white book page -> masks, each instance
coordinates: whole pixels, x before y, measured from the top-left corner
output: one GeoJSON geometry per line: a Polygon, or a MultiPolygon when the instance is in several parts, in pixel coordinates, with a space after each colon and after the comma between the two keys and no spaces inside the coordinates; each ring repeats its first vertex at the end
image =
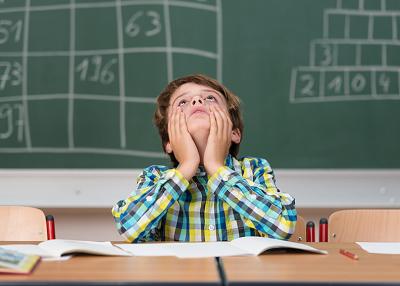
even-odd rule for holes
{"type": "Polygon", "coordinates": [[[125,244],[117,244],[115,245],[127,251],[136,256],[175,256],[181,258],[198,258],[211,257],[224,256],[245,255],[246,253],[241,249],[235,247],[228,242],[181,242],[176,243],[147,243],[125,244]]]}
{"type": "Polygon", "coordinates": [[[281,248],[285,248],[302,250],[310,252],[323,254],[327,254],[327,251],[314,248],[308,245],[282,240],[260,237],[242,237],[233,240],[230,243],[235,246],[242,249],[250,254],[258,255],[265,251],[269,249],[281,248]]]}
{"type": "Polygon", "coordinates": [[[400,242],[356,242],[361,248],[369,253],[380,254],[400,254],[400,242]]]}
{"type": "Polygon", "coordinates": [[[78,240],[69,240],[55,239],[53,240],[49,240],[39,243],[40,247],[53,254],[53,256],[60,257],[64,254],[79,253],[83,253],[100,255],[123,256],[130,256],[128,253],[111,244],[111,242],[80,241],[78,240]]]}
{"type": "Polygon", "coordinates": [[[175,256],[175,252],[173,251],[174,247],[174,244],[179,244],[177,243],[135,243],[129,244],[125,243],[127,244],[114,244],[118,247],[126,251],[135,256],[175,256]]]}
{"type": "Polygon", "coordinates": [[[182,258],[196,258],[215,257],[236,256],[251,255],[243,250],[233,245],[229,242],[225,242],[221,241],[222,242],[209,242],[187,243],[180,243],[175,250],[177,257],[182,258]]]}

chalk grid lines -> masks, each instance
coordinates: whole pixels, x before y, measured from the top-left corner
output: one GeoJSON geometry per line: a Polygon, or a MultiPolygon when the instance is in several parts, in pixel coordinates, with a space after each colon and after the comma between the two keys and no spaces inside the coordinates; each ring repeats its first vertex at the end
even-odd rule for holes
{"type": "MultiPolygon", "coordinates": [[[[201,0],[195,1],[175,0],[150,0],[146,1],[130,0],[100,1],[66,0],[45,5],[35,4],[35,0],[12,1],[2,0],[0,4],[0,26],[8,35],[0,34],[0,153],[20,153],[97,154],[139,156],[148,158],[165,156],[162,152],[137,148],[132,148],[132,144],[127,145],[127,129],[126,120],[127,104],[155,105],[155,96],[136,94],[128,96],[126,88],[128,78],[125,61],[130,55],[164,54],[166,58],[166,67],[158,67],[165,69],[165,82],[172,80],[176,75],[173,58],[177,55],[183,55],[206,59],[215,63],[213,72],[219,80],[222,80],[222,21],[221,0],[201,0]],[[77,139],[76,126],[77,101],[90,101],[95,105],[100,103],[111,104],[117,103],[119,116],[118,145],[110,148],[99,146],[80,146],[77,139]],[[208,50],[201,47],[173,45],[174,32],[171,26],[171,11],[178,8],[196,13],[200,11],[214,15],[216,24],[212,32],[216,45],[215,50],[208,50]],[[37,144],[32,138],[35,131],[31,127],[33,118],[29,106],[35,102],[42,104],[51,101],[65,101],[67,106],[66,121],[67,141],[63,147],[37,144]],[[107,7],[111,13],[115,13],[117,42],[117,48],[100,47],[84,49],[78,49],[76,30],[80,29],[77,19],[78,12],[107,7]],[[40,50],[31,50],[29,44],[32,21],[31,14],[37,12],[53,13],[59,11],[68,11],[69,22],[68,49],[40,50]],[[29,65],[31,59],[50,59],[53,58],[68,58],[68,85],[65,92],[41,93],[30,94],[28,83],[31,77],[29,65]],[[139,32],[145,34],[145,28],[147,37],[158,36],[165,39],[164,45],[137,45],[127,44],[129,37],[135,37],[139,32]],[[96,78],[99,87],[93,89],[101,91],[101,86],[115,84],[117,93],[93,92],[85,93],[77,87],[81,81],[89,81],[96,78]],[[129,19],[123,16],[124,9],[131,9],[133,14],[129,19]],[[89,68],[94,68],[99,68],[97,75],[89,77],[89,68]],[[146,16],[150,25],[140,27],[146,16]]],[[[47,120],[52,121],[51,116],[47,120]]]]}
{"type": "Polygon", "coordinates": [[[324,9],[323,22],[323,34],[321,39],[315,39],[310,43],[309,66],[292,68],[290,95],[289,99],[290,103],[301,103],[368,100],[400,100],[400,1],[390,0],[377,0],[373,1],[363,0],[352,1],[346,0],[337,0],[335,8],[324,9]]]}

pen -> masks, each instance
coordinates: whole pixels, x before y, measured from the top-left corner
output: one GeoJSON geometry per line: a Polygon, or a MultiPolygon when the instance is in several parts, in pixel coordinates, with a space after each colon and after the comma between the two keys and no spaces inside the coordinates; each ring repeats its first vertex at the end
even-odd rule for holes
{"type": "Polygon", "coordinates": [[[341,254],[348,257],[349,258],[354,260],[358,260],[358,256],[355,254],[346,250],[342,249],[339,250],[340,254],[341,254]]]}

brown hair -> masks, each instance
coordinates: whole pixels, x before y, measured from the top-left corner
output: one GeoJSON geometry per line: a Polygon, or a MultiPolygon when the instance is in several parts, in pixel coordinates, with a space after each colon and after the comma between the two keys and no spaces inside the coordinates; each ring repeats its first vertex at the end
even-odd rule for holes
{"type": "MultiPolygon", "coordinates": [[[[242,135],[243,133],[243,122],[240,107],[240,99],[224,86],[216,80],[207,76],[200,74],[195,74],[176,79],[170,82],[160,94],[157,98],[157,105],[153,120],[159,132],[162,142],[164,152],[166,145],[169,141],[168,130],[168,108],[172,94],[182,85],[188,83],[193,83],[209,87],[219,92],[226,99],[228,112],[233,125],[232,129],[238,129],[242,135]]],[[[232,156],[236,157],[238,155],[240,142],[239,144],[232,142],[229,152],[232,156]]],[[[178,163],[173,153],[169,154],[169,155],[175,167],[178,163]]]]}

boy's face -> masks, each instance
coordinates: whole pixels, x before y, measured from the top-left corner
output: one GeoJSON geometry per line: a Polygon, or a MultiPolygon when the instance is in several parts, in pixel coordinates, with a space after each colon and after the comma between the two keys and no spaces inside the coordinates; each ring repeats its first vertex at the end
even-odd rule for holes
{"type": "Polygon", "coordinates": [[[180,86],[172,95],[169,102],[169,112],[175,110],[179,107],[185,115],[189,133],[193,134],[198,131],[203,130],[209,131],[210,127],[209,112],[209,108],[211,105],[218,106],[227,112],[227,106],[226,99],[217,91],[207,86],[200,85],[193,83],[187,83],[180,86]]]}

